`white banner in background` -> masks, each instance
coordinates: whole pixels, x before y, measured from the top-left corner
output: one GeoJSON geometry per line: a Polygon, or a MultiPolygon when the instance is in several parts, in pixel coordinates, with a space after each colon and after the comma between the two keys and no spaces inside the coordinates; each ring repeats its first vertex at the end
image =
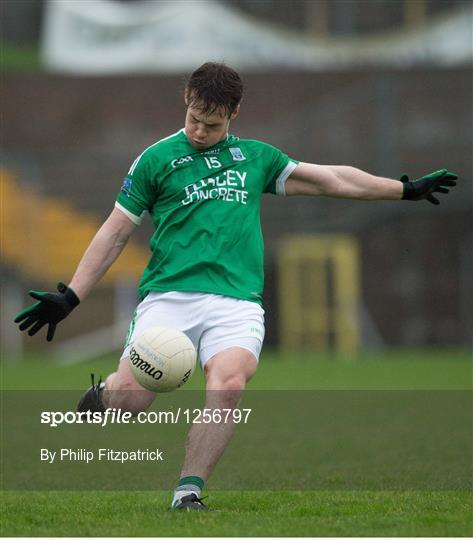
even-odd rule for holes
{"type": "Polygon", "coordinates": [[[280,68],[315,70],[338,69],[363,65],[389,65],[406,66],[422,63],[441,65],[456,65],[471,62],[473,57],[472,42],[473,6],[468,3],[461,10],[430,23],[422,30],[400,30],[379,36],[351,38],[310,39],[293,31],[282,31],[246,16],[218,0],[144,0],[127,4],[109,0],[48,0],[45,6],[42,34],[42,57],[45,67],[53,71],[80,74],[107,74],[155,72],[174,73],[189,72],[205,61],[224,61],[230,65],[248,70],[264,70],[280,68]]]}

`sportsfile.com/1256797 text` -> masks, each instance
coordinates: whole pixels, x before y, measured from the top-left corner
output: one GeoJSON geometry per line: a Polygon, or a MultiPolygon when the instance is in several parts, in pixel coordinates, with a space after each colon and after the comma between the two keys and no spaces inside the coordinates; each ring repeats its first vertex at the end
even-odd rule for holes
{"type": "Polygon", "coordinates": [[[104,412],[46,411],[41,411],[40,422],[51,427],[57,427],[64,424],[84,424],[89,423],[103,426],[114,424],[175,424],[179,423],[194,424],[247,423],[253,409],[247,408],[242,409],[234,408],[217,408],[213,409],[207,408],[201,409],[179,408],[174,410],[160,411],[144,411],[135,416],[130,412],[114,408],[108,408],[104,412]]]}

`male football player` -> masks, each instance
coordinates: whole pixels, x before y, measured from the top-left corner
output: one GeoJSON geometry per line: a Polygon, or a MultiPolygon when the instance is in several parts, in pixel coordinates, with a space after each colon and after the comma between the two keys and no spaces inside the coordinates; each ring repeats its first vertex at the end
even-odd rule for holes
{"type": "MultiPolygon", "coordinates": [[[[126,176],[112,212],[89,245],[69,285],[60,283],[56,293],[29,292],[38,302],[21,312],[15,320],[31,336],[48,324],[47,341],[53,340],[56,325],[84,300],[119,255],[147,211],[151,216],[156,228],[150,244],[152,255],[139,284],[140,302],[135,313],[117,371],[109,375],[104,383],[93,384],[79,402],[78,411],[102,411],[111,406],[136,413],[148,409],[156,395],[140,387],[133,377],[128,362],[130,345],[135,337],[151,326],[160,325],[176,327],[188,335],[195,346],[206,378],[206,408],[236,408],[246,384],[256,371],[264,336],[264,312],[261,304],[263,284],[263,241],[259,218],[262,193],[286,196],[306,195],[369,200],[426,200],[438,205],[437,193],[446,194],[456,183],[457,175],[443,169],[413,181],[404,176],[399,180],[375,176],[353,167],[324,165],[298,162],[272,146],[261,141],[241,139],[229,133],[230,122],[238,116],[244,87],[238,73],[224,64],[208,62],[201,66],[190,76],[185,89],[186,116],[184,128],[150,146],[134,160],[126,176]]],[[[185,460],[171,506],[176,509],[205,510],[200,496],[204,485],[229,441],[234,423],[193,424],[188,435],[185,460]]]]}

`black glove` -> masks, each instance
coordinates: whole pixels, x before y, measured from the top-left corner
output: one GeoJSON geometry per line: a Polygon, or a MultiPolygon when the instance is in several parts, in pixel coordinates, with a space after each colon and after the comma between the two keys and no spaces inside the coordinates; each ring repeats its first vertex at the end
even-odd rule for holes
{"type": "Polygon", "coordinates": [[[409,181],[409,178],[406,174],[402,175],[400,179],[403,184],[403,192],[402,199],[418,201],[418,200],[425,199],[435,205],[441,204],[437,198],[432,195],[435,192],[448,194],[450,190],[446,188],[456,186],[457,175],[445,169],[441,169],[413,181],[409,181]]]}
{"type": "Polygon", "coordinates": [[[27,308],[18,314],[14,320],[15,323],[21,323],[18,328],[22,331],[30,327],[28,334],[31,336],[37,333],[44,325],[48,324],[47,341],[51,341],[53,339],[56,327],[59,322],[69,315],[72,310],[81,302],[75,292],[60,281],[57,285],[58,293],[29,291],[30,296],[39,302],[27,308]]]}

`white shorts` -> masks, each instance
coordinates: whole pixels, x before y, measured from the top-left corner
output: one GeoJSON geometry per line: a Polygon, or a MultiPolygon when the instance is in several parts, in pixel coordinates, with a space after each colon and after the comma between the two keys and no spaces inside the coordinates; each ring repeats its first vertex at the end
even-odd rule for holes
{"type": "Polygon", "coordinates": [[[202,368],[214,354],[231,347],[241,347],[250,351],[258,361],[262,346],[265,332],[264,323],[264,310],[259,304],[226,296],[207,293],[181,292],[150,292],[137,308],[130,326],[125,347],[121,359],[128,357],[133,339],[147,329],[153,326],[169,326],[177,328],[186,334],[191,340],[196,349],[202,368]]]}

